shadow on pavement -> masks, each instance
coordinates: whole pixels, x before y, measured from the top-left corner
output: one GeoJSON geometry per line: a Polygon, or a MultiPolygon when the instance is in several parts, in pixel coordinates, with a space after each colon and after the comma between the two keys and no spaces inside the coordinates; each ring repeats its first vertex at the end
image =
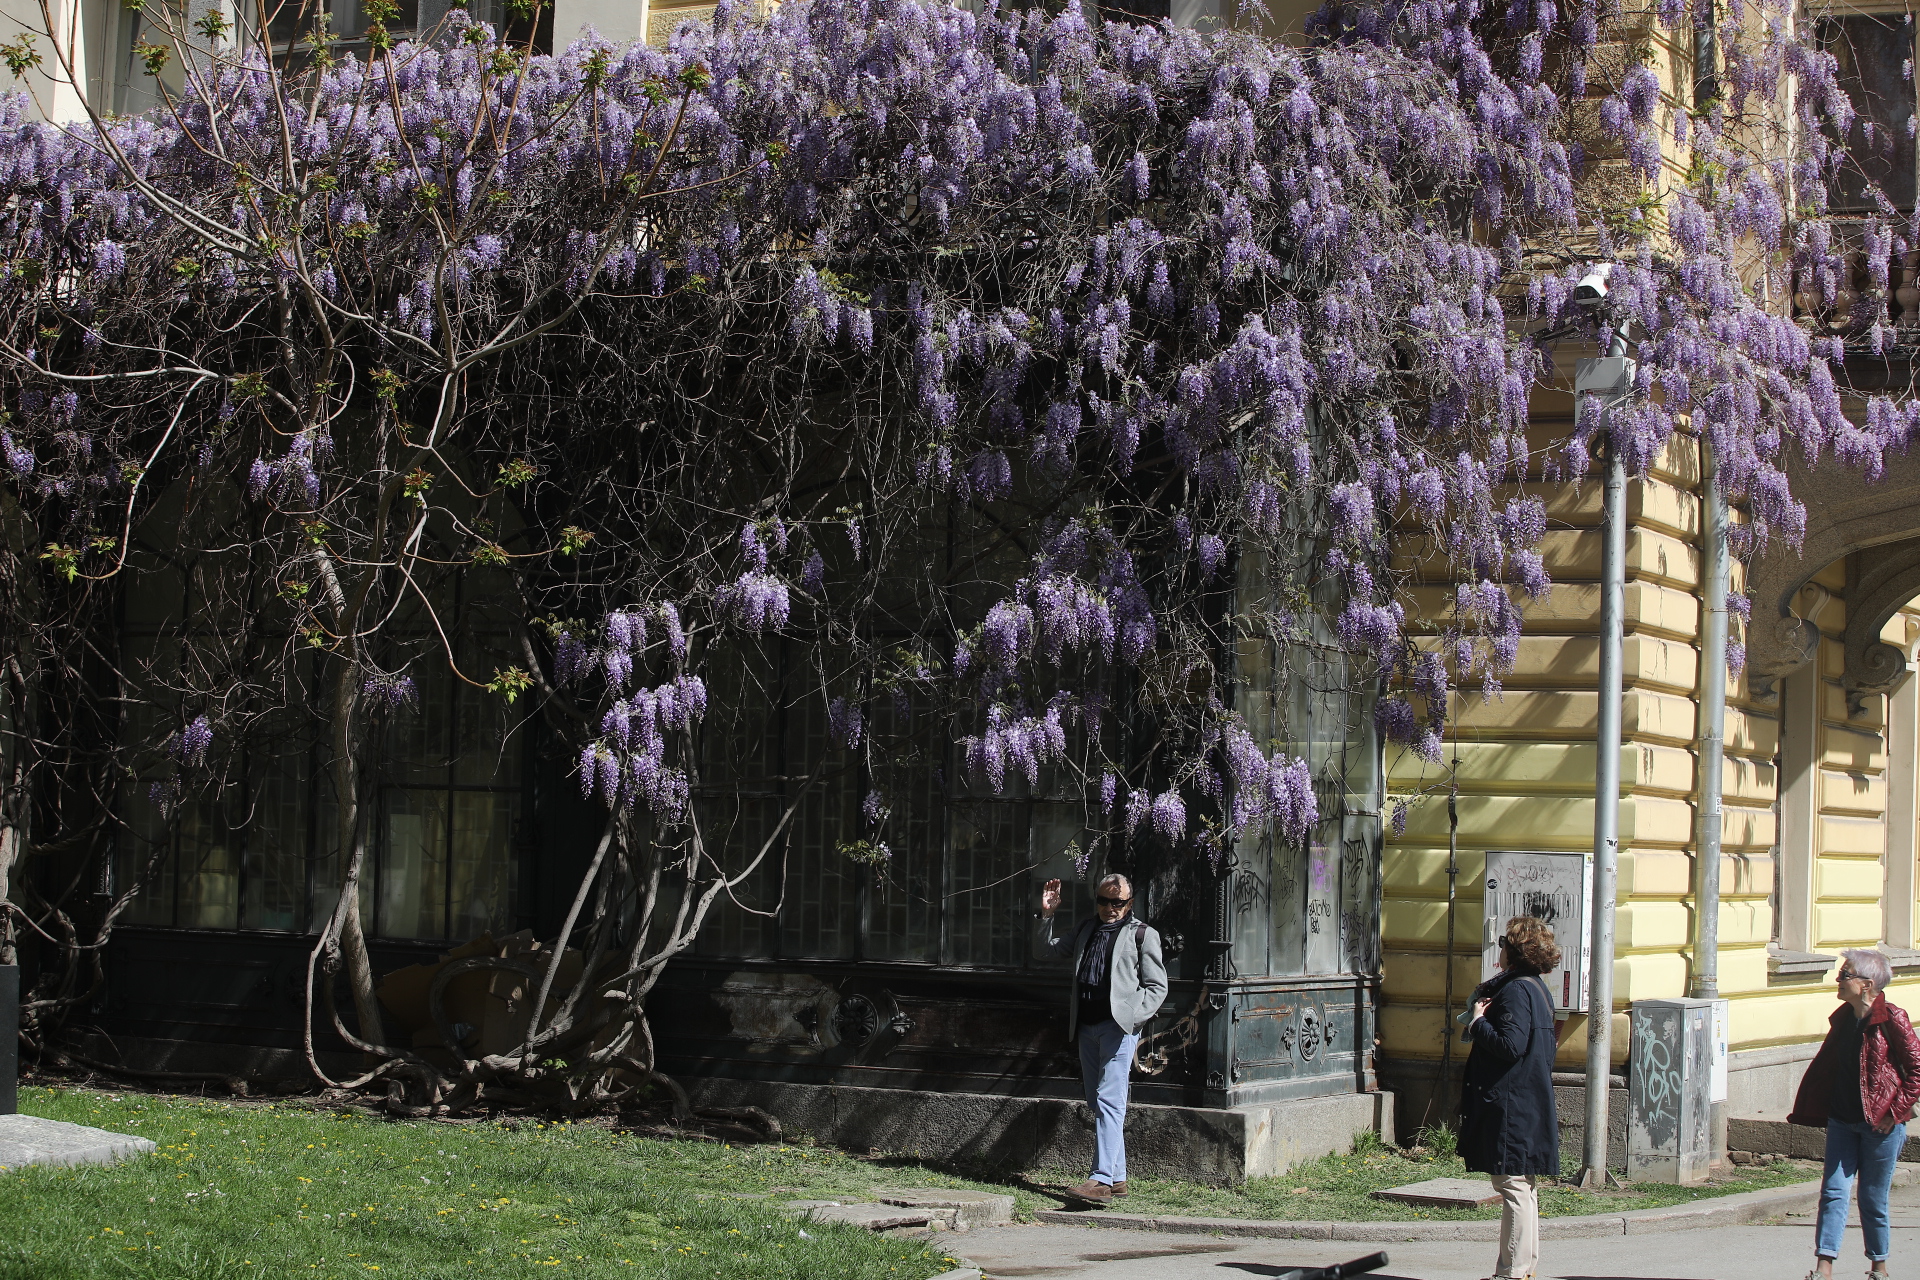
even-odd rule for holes
{"type": "Polygon", "coordinates": [[[1237,1244],[1231,1245],[1193,1244],[1189,1245],[1176,1245],[1097,1253],[1085,1253],[1080,1255],[1081,1260],[1089,1262],[1108,1262],[1184,1256],[1198,1254],[1233,1252],[1242,1246],[1237,1244]]]}
{"type": "MultiPolygon", "coordinates": [[[[1223,1262],[1216,1265],[1224,1270],[1238,1270],[1254,1276],[1267,1277],[1291,1277],[1303,1268],[1255,1262],[1223,1262]]],[[[1416,1278],[1387,1272],[1370,1273],[1371,1280],[1416,1280],[1416,1278]]]]}

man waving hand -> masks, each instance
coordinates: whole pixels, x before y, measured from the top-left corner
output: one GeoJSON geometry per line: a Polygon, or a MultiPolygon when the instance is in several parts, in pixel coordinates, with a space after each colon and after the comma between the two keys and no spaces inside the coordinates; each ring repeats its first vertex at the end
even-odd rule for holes
{"type": "Polygon", "coordinates": [[[1097,920],[1088,920],[1069,935],[1062,936],[1054,921],[1061,899],[1062,882],[1056,878],[1043,885],[1038,943],[1058,956],[1073,958],[1076,980],[1069,1004],[1069,1038],[1078,1040],[1086,1098],[1095,1115],[1096,1157],[1088,1178],[1068,1191],[1071,1196],[1099,1206],[1126,1192],[1124,1125],[1132,1063],[1139,1030],[1163,1004],[1168,988],[1159,932],[1130,915],[1134,891],[1128,878],[1116,873],[1105,876],[1096,887],[1097,920]]]}

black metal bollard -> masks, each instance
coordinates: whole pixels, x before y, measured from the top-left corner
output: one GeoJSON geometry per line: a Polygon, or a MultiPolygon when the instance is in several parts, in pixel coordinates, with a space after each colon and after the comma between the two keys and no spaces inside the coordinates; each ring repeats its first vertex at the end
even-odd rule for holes
{"type": "Polygon", "coordinates": [[[17,1114],[17,1082],[19,1031],[19,969],[17,965],[0,965],[0,1115],[17,1114]]]}

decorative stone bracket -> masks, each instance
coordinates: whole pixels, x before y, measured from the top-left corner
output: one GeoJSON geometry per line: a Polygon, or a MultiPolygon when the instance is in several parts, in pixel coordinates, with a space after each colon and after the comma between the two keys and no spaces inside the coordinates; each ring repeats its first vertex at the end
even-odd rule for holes
{"type": "MultiPolygon", "coordinates": [[[[1894,693],[1909,676],[1909,655],[1902,648],[1880,639],[1883,627],[1909,601],[1920,595],[1920,537],[1855,551],[1849,555],[1842,681],[1849,715],[1860,715],[1868,697],[1894,693]]],[[[1810,583],[1802,586],[1814,594],[1803,615],[1791,611],[1791,604],[1782,604],[1783,615],[1768,619],[1756,617],[1749,631],[1749,681],[1756,694],[1771,695],[1775,682],[1816,660],[1821,632],[1817,622],[1833,597],[1825,589],[1810,583]]]]}
{"type": "MultiPolygon", "coordinates": [[[[1907,601],[1920,594],[1920,450],[1887,454],[1882,476],[1870,482],[1857,469],[1831,460],[1812,468],[1796,455],[1785,460],[1793,494],[1804,504],[1808,522],[1798,547],[1776,534],[1764,554],[1749,566],[1747,587],[1754,606],[1746,640],[1750,688],[1764,696],[1781,677],[1808,664],[1818,653],[1816,624],[1828,595],[1823,591],[1803,610],[1794,607],[1815,574],[1845,557],[1850,567],[1846,596],[1845,685],[1851,710],[1857,712],[1867,696],[1892,691],[1905,679],[1906,657],[1878,640],[1880,629],[1907,601]]],[[[1905,387],[1913,368],[1849,362],[1846,373],[1852,393],[1905,387]]]]}
{"type": "Polygon", "coordinates": [[[1881,639],[1881,629],[1909,601],[1920,594],[1920,538],[1857,552],[1850,558],[1843,681],[1850,715],[1859,714],[1867,696],[1893,693],[1909,677],[1908,652],[1881,639]]]}

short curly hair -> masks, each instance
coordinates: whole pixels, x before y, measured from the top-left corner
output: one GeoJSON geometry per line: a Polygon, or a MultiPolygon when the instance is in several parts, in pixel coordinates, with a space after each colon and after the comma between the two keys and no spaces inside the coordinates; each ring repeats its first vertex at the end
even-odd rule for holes
{"type": "Polygon", "coordinates": [[[1558,966],[1563,953],[1556,943],[1553,929],[1542,920],[1529,916],[1513,917],[1508,923],[1503,940],[1509,964],[1516,962],[1538,973],[1546,973],[1558,966]]]}

